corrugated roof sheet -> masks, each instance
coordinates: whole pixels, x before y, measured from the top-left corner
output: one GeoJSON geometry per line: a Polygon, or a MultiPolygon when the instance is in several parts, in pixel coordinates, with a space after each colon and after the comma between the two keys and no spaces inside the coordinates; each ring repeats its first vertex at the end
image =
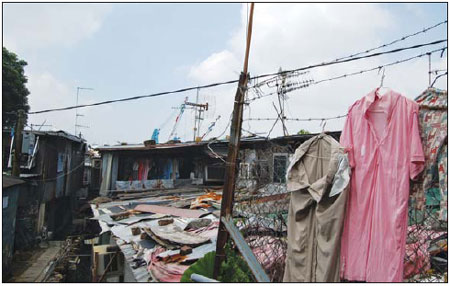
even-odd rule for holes
{"type": "MultiPolygon", "coordinates": [[[[44,136],[56,136],[65,138],[70,140],[73,141],[79,142],[80,143],[85,142],[87,141],[83,139],[74,135],[68,133],[62,130],[56,131],[46,131],[28,130],[24,130],[24,132],[30,132],[37,135],[44,136]]],[[[6,133],[6,132],[10,133],[11,131],[11,129],[3,129],[2,132],[6,133]]]]}
{"type": "Polygon", "coordinates": [[[26,130],[27,132],[31,132],[37,135],[46,136],[54,136],[66,138],[66,139],[80,143],[86,142],[85,141],[85,140],[81,138],[74,135],[68,133],[62,130],[56,131],[34,131],[26,130]]]}
{"type": "Polygon", "coordinates": [[[25,183],[26,182],[18,178],[10,176],[4,175],[3,174],[2,181],[2,187],[4,188],[8,188],[13,186],[18,185],[25,183]]]}
{"type": "MultiPolygon", "coordinates": [[[[130,144],[122,145],[104,146],[100,146],[94,149],[101,152],[110,151],[140,151],[151,150],[170,149],[192,147],[197,147],[204,146],[210,143],[215,145],[216,144],[228,144],[229,141],[225,139],[219,139],[221,140],[216,140],[212,143],[209,141],[196,142],[170,143],[163,143],[154,145],[146,146],[143,144],[130,144]]],[[[283,136],[272,138],[260,137],[254,136],[241,138],[241,143],[252,143],[268,141],[296,140],[306,140],[314,136],[319,134],[318,132],[314,134],[303,134],[297,135],[283,136]]],[[[340,131],[326,132],[333,136],[340,136],[340,131]]],[[[227,153],[227,148],[221,151],[225,156],[227,153]]]]}

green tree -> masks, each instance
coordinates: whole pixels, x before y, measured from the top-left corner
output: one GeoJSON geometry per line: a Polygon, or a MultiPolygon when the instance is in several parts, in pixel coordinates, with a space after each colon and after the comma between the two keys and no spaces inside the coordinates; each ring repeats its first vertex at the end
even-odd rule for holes
{"type": "MultiPolygon", "coordinates": [[[[22,108],[26,114],[29,110],[28,99],[29,91],[25,85],[28,81],[24,72],[24,68],[27,64],[27,62],[18,58],[16,54],[7,50],[4,46],[2,52],[2,102],[3,106],[2,111],[3,118],[2,123],[4,128],[9,128],[14,127],[17,119],[17,113],[12,113],[22,108]]],[[[27,115],[24,121],[26,124],[27,115]]]]}
{"type": "Polygon", "coordinates": [[[299,135],[310,134],[310,132],[306,130],[302,129],[297,133],[299,135]]]}

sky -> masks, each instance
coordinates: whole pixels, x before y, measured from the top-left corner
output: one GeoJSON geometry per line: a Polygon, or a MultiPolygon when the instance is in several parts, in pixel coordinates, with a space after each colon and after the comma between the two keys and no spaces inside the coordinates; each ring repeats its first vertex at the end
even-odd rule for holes
{"type": "MultiPolygon", "coordinates": [[[[3,46],[28,62],[25,72],[28,78],[29,102],[31,111],[76,105],[77,87],[92,88],[94,90],[79,90],[79,104],[87,104],[107,100],[136,96],[237,79],[243,67],[249,5],[238,3],[134,3],[130,4],[120,3],[3,3],[3,46]]],[[[249,72],[251,76],[298,68],[324,62],[379,46],[438,23],[447,19],[447,3],[350,4],[272,3],[256,3],[249,61],[249,72]]],[[[90,127],[77,129],[91,145],[117,144],[121,142],[140,143],[151,138],[154,128],[160,128],[159,142],[167,142],[186,96],[190,102],[196,102],[197,90],[189,92],[79,109],[78,124],[90,127]]],[[[380,85],[381,75],[376,71],[360,75],[313,85],[288,93],[285,103],[285,117],[302,119],[343,115],[353,103],[380,85]]],[[[205,138],[217,137],[222,138],[229,134],[229,125],[237,84],[198,90],[199,103],[208,103],[209,107],[201,124],[200,135],[206,133],[209,125],[220,117],[213,129],[205,138]]],[[[413,99],[428,87],[428,57],[424,57],[385,68],[384,86],[413,99]]],[[[291,78],[291,82],[308,80],[315,81],[375,67],[407,58],[447,46],[443,44],[336,65],[312,69],[306,74],[291,78]]],[[[28,124],[46,124],[41,130],[64,130],[70,133],[75,133],[75,109],[34,115],[29,115],[28,124]]],[[[273,105],[278,105],[277,95],[271,95],[254,101],[245,107],[244,118],[277,118],[273,105]]],[[[447,38],[447,24],[390,46],[386,50],[426,43],[447,38]]],[[[194,110],[186,109],[174,133],[184,141],[193,141],[194,110]]],[[[275,121],[247,121],[243,123],[243,136],[254,133],[266,137],[275,121]]],[[[321,121],[287,121],[286,126],[289,134],[295,134],[302,129],[314,132],[322,131],[321,121]]],[[[432,69],[447,69],[447,52],[432,54],[432,69]]],[[[326,121],[325,131],[342,130],[345,118],[326,121]]],[[[269,136],[273,137],[283,135],[282,125],[278,121],[269,136]]],[[[435,87],[446,89],[447,78],[443,77],[436,82],[435,87]]],[[[266,85],[261,89],[266,94],[276,90],[266,85]]],[[[250,98],[255,97],[254,88],[247,93],[250,98]]]]}

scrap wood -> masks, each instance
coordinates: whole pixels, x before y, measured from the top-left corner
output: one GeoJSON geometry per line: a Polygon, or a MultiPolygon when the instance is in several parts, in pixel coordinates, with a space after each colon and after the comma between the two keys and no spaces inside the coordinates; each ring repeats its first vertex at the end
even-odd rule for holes
{"type": "Polygon", "coordinates": [[[170,256],[167,256],[161,260],[164,262],[167,263],[176,263],[185,261],[187,257],[185,253],[184,255],[180,253],[170,256]]]}
{"type": "Polygon", "coordinates": [[[109,215],[114,221],[118,221],[129,218],[131,216],[138,214],[140,214],[140,212],[135,210],[128,210],[126,211],[114,214],[109,214],[109,215]]]}
{"type": "Polygon", "coordinates": [[[150,205],[140,204],[142,205],[138,205],[133,209],[141,212],[154,213],[164,214],[171,215],[180,217],[193,218],[198,218],[202,216],[206,215],[209,213],[203,211],[195,210],[180,209],[178,208],[170,207],[155,205],[150,205]]]}
{"type": "MultiPolygon", "coordinates": [[[[185,260],[181,261],[177,261],[180,263],[185,264],[191,263],[194,261],[204,257],[207,253],[211,252],[216,250],[216,244],[217,243],[213,242],[211,243],[203,244],[203,245],[192,248],[192,253],[186,255],[186,256],[185,260]]],[[[168,261],[169,257],[176,256],[174,257],[179,257],[181,253],[181,249],[178,249],[174,250],[169,250],[162,252],[156,256],[164,261],[168,261]]]]}
{"type": "Polygon", "coordinates": [[[170,224],[174,222],[173,218],[169,218],[171,219],[162,219],[158,220],[158,225],[160,226],[164,226],[170,224]]]}

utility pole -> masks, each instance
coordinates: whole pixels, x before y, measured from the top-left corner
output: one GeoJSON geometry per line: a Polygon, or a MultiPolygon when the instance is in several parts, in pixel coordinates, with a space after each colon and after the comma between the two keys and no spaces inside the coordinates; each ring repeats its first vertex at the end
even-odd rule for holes
{"type": "Polygon", "coordinates": [[[16,124],[16,128],[14,138],[14,142],[15,146],[14,151],[13,164],[12,175],[16,177],[20,177],[20,162],[22,146],[22,142],[23,138],[22,133],[24,126],[24,120],[25,114],[24,110],[20,109],[19,111],[18,109],[18,116],[16,124]]]}
{"type": "Polygon", "coordinates": [[[186,102],[185,104],[188,106],[193,106],[191,107],[195,109],[195,113],[194,132],[194,142],[199,135],[200,131],[200,125],[202,120],[204,119],[202,114],[204,113],[202,112],[208,111],[208,102],[207,102],[204,104],[199,104],[198,101],[198,93],[196,103],[186,102]]]}
{"type": "Polygon", "coordinates": [[[254,3],[251,3],[247,37],[246,49],[243,72],[240,75],[238,86],[235,96],[232,123],[230,129],[230,137],[228,149],[228,155],[226,165],[225,179],[221,205],[220,218],[221,218],[218,233],[213,277],[216,280],[220,272],[220,266],[225,256],[224,248],[228,238],[228,233],[222,219],[224,217],[231,217],[233,204],[235,183],[236,167],[236,163],[238,156],[240,144],[241,131],[243,111],[244,100],[248,79],[248,62],[251,38],[253,17],[254,3]]]}
{"type": "MultiPolygon", "coordinates": [[[[77,108],[75,108],[76,115],[75,120],[75,129],[74,133],[76,137],[77,133],[77,127],[86,128],[88,127],[82,125],[78,125],[78,117],[83,116],[84,116],[83,114],[79,114],[77,111],[77,108]]],[[[81,87],[77,87],[77,93],[76,102],[76,106],[78,106],[78,104],[79,94],[80,90],[94,90],[93,88],[81,87]]]]}

